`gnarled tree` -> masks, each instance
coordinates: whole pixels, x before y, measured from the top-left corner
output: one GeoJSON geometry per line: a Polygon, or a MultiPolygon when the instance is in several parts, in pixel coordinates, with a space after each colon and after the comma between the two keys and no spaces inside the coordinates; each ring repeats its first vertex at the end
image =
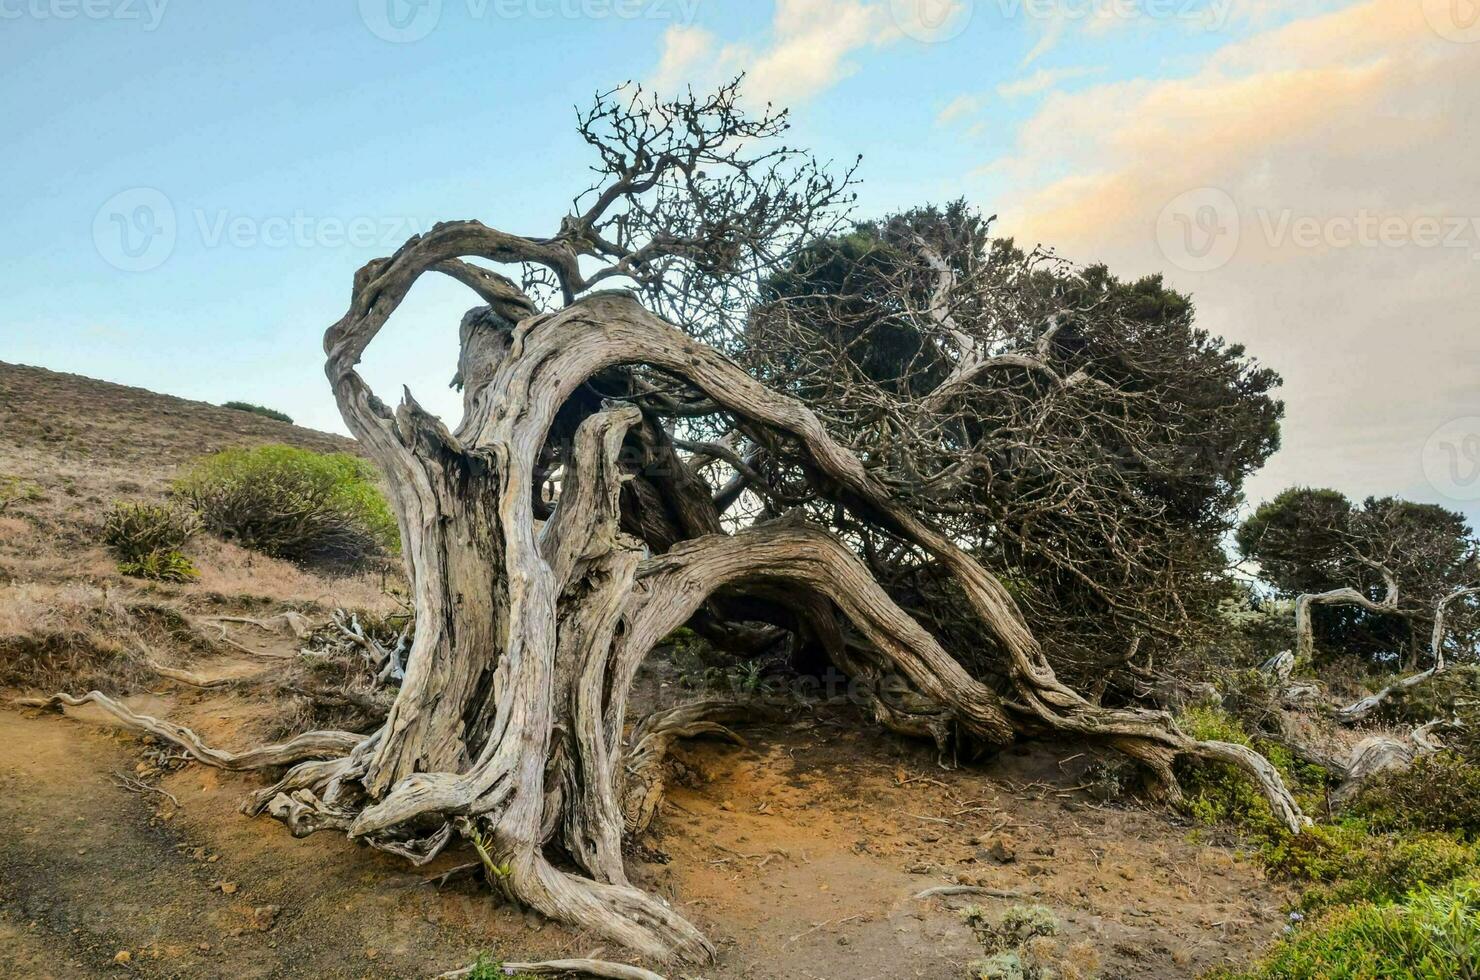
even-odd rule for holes
{"type": "MultiPolygon", "coordinates": [[[[1192,740],[1159,710],[1101,707],[1057,679],[1011,593],[965,544],[921,514],[850,440],[846,446],[800,398],[804,387],[779,392],[729,357],[770,276],[791,266],[809,243],[834,232],[852,182],[778,142],[785,115],[745,116],[731,84],[708,99],[662,102],[623,90],[600,97],[579,131],[599,155],[598,180],[551,237],[521,237],[470,220],[441,224],[357,273],[347,313],[326,332],[327,373],[345,421],[386,474],[399,522],[417,623],[400,690],[383,726],[367,736],[319,732],[242,757],[192,749],[198,758],[239,768],[304,760],[249,802],[303,834],[329,828],[421,861],[438,852],[455,833],[474,839],[508,892],[544,914],[590,928],[647,956],[706,960],[714,949],[677,911],[628,884],[620,851],[627,816],[640,823],[665,734],[714,730],[719,720],[705,705],[659,717],[627,740],[629,692],[642,659],[674,628],[702,619],[718,628],[773,619],[808,633],[846,672],[869,681],[878,718],[899,730],[939,737],[949,728],[992,746],[1053,731],[1105,742],[1141,761],[1175,794],[1171,763],[1182,753],[1232,764],[1250,772],[1292,830],[1303,820],[1272,766],[1244,746],[1192,740]],[[465,414],[452,429],[406,395],[394,410],[373,393],[355,365],[424,272],[448,274],[482,299],[462,320],[458,372],[465,414]],[[918,560],[991,640],[991,672],[969,672],[948,649],[934,623],[912,617],[873,574],[880,545],[918,560]],[[712,486],[702,471],[717,464],[734,469],[731,483],[712,486]],[[902,677],[907,694],[891,698],[888,676],[902,677]],[[832,528],[809,518],[828,512],[832,528]]],[[[929,354],[941,383],[922,397],[942,403],[1005,355],[966,339],[929,354]]],[[[1012,351],[1029,375],[1066,396],[1114,383],[1031,352],[1012,351]]],[[[188,743],[187,732],[130,716],[161,736],[188,743]]],[[[1051,349],[1055,327],[1045,323],[1035,336],[1051,349]]]]}

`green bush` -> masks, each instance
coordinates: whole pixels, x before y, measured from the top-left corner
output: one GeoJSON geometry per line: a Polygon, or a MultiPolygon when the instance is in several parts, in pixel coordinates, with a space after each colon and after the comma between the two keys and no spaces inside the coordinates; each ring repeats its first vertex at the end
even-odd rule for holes
{"type": "Polygon", "coordinates": [[[1437,832],[1408,835],[1373,834],[1359,821],[1348,821],[1338,825],[1310,827],[1297,836],[1284,833],[1271,838],[1260,851],[1261,860],[1270,876],[1310,884],[1298,903],[1306,911],[1359,901],[1382,903],[1396,901],[1422,888],[1443,886],[1456,880],[1480,875],[1480,846],[1437,832]]]}
{"type": "Polygon", "coordinates": [[[375,481],[375,473],[366,461],[345,453],[323,454],[284,445],[270,445],[253,448],[229,449],[198,461],[175,485],[175,493],[201,513],[206,528],[213,533],[270,556],[308,563],[345,566],[398,549],[396,522],[375,481]]]}
{"type": "Polygon", "coordinates": [[[1404,903],[1387,905],[1364,903],[1336,910],[1308,924],[1291,924],[1289,936],[1250,972],[1222,974],[1225,980],[1324,980],[1330,978],[1413,978],[1419,980],[1472,980],[1480,977],[1480,882],[1466,881],[1441,889],[1420,891],[1404,903]]]}
{"type": "Polygon", "coordinates": [[[102,536],[104,544],[117,556],[119,572],[129,576],[155,580],[180,582],[192,580],[199,575],[192,562],[180,550],[201,528],[200,518],[191,510],[169,505],[131,504],[114,504],[105,517],[102,536]]]}
{"type": "Polygon", "coordinates": [[[289,424],[293,424],[293,419],[285,413],[259,405],[240,401],[229,401],[223,403],[222,407],[254,414],[289,424]]]}
{"type": "MultiPolygon", "coordinates": [[[[1184,791],[1186,809],[1197,822],[1204,824],[1230,823],[1257,835],[1273,837],[1282,832],[1283,825],[1275,817],[1267,801],[1254,782],[1240,770],[1228,765],[1184,758],[1176,762],[1175,771],[1184,791]]],[[[1326,773],[1319,768],[1296,760],[1283,746],[1251,737],[1237,718],[1218,707],[1197,706],[1186,709],[1178,718],[1178,724],[1187,734],[1200,741],[1220,741],[1249,746],[1261,752],[1275,767],[1302,808],[1310,812],[1318,809],[1323,798],[1326,773]]]]}
{"type": "Polygon", "coordinates": [[[1375,831],[1447,831],[1461,834],[1468,840],[1480,839],[1480,769],[1456,754],[1444,752],[1420,757],[1409,768],[1378,773],[1369,779],[1347,811],[1362,818],[1375,831]]]}

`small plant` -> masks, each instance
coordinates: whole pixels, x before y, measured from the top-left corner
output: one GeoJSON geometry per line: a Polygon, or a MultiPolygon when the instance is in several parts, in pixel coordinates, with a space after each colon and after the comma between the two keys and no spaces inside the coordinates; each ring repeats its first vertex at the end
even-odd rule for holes
{"type": "Polygon", "coordinates": [[[489,848],[489,842],[474,820],[466,818],[460,818],[457,824],[459,832],[472,843],[485,871],[485,877],[489,884],[504,902],[515,908],[523,907],[514,893],[511,882],[512,866],[506,862],[500,863],[494,861],[489,848]]]}
{"type": "Polygon", "coordinates": [[[486,954],[480,954],[467,976],[468,980],[515,980],[536,980],[536,975],[525,972],[515,973],[508,969],[500,962],[486,954]]]}
{"type": "Polygon", "coordinates": [[[105,517],[102,536],[104,544],[117,556],[119,572],[128,576],[161,581],[184,582],[197,578],[199,574],[191,560],[180,551],[199,530],[201,521],[192,511],[169,505],[119,503],[114,505],[105,517]]]}
{"type": "Polygon", "coordinates": [[[1015,905],[1007,908],[995,924],[981,906],[971,905],[960,910],[961,917],[971,928],[987,955],[969,965],[968,976],[973,980],[1090,980],[1098,968],[1098,956],[1088,944],[1074,944],[1064,949],[1056,938],[1060,930],[1060,922],[1050,909],[1037,905],[1015,905]]]}
{"type": "Polygon", "coordinates": [[[26,482],[14,477],[9,477],[0,482],[0,516],[3,516],[12,505],[21,502],[36,502],[44,499],[44,492],[38,484],[26,482]]]}
{"type": "Polygon", "coordinates": [[[118,563],[119,573],[132,577],[161,581],[181,583],[192,581],[199,577],[199,572],[189,557],[177,551],[155,551],[134,560],[123,560],[118,563]]]}
{"type": "Polygon", "coordinates": [[[292,424],[294,420],[285,413],[259,405],[241,401],[227,401],[221,407],[254,414],[285,423],[292,424]]]}
{"type": "Polygon", "coordinates": [[[269,445],[247,449],[230,449],[202,459],[175,484],[175,493],[199,511],[208,530],[247,548],[286,560],[345,567],[399,548],[395,519],[376,483],[374,471],[366,461],[345,453],[324,454],[285,445],[269,445]]]}

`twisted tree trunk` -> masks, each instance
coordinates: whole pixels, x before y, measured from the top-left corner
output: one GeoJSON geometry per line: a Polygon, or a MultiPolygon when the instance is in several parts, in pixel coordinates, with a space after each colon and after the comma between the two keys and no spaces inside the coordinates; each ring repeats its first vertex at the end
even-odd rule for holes
{"type": "Polygon", "coordinates": [[[1244,746],[1194,741],[1159,711],[1100,708],[1057,680],[1008,592],[973,557],[891,497],[803,404],[768,389],[730,361],[652,314],[626,293],[595,293],[540,315],[504,277],[460,261],[464,254],[509,261],[508,237],[470,221],[441,225],[357,274],[350,311],[326,333],[327,372],[344,419],[390,482],[416,614],[416,629],[400,692],[382,728],[366,738],[316,737],[314,756],[248,802],[249,812],[270,812],[300,834],[330,828],[419,861],[429,860],[456,831],[474,836],[501,888],[548,916],[585,926],[646,956],[705,961],[715,950],[697,929],[662,902],[628,885],[621,855],[623,833],[652,817],[655,761],[675,734],[716,730],[713,717],[682,711],[642,726],[630,751],[624,742],[630,688],[647,652],[717,592],[746,593],[789,607],[808,624],[841,668],[866,679],[877,718],[895,728],[944,740],[949,720],[990,745],[1052,730],[1105,740],[1146,764],[1176,796],[1170,763],[1182,753],[1240,766],[1254,777],[1285,824],[1298,831],[1304,819],[1271,765],[1244,746]],[[632,404],[607,404],[578,422],[553,510],[542,515],[536,499],[542,453],[561,409],[596,374],[639,363],[684,379],[755,440],[783,439],[800,448],[822,497],[921,549],[948,569],[1007,657],[1008,696],[978,681],[880,587],[860,559],[829,532],[803,523],[781,520],[725,536],[710,499],[684,500],[683,478],[648,482],[624,504],[622,446],[632,436],[647,455],[673,451],[632,404]],[[463,319],[459,374],[466,415],[454,433],[406,396],[394,413],[372,393],[354,366],[420,274],[433,268],[469,285],[488,303],[463,319]],[[887,674],[905,678],[910,697],[892,702],[880,692],[887,674]],[[666,497],[666,517],[629,513],[655,496],[666,497]],[[664,540],[647,544],[623,530],[660,526],[664,540]],[[558,849],[580,870],[560,871],[546,854],[558,849]],[[861,645],[842,640],[839,616],[862,638],[861,645]]]}

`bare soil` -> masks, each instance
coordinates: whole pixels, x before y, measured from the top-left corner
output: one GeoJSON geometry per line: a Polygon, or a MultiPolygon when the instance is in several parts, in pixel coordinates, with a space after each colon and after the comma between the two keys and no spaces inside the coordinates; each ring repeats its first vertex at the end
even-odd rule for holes
{"type": "MultiPolygon", "coordinates": [[[[1209,844],[1171,812],[1124,801],[1102,804],[1085,788],[1095,755],[1078,745],[1037,743],[949,771],[938,766],[933,748],[888,736],[845,704],[793,706],[785,721],[744,728],[748,746],[696,741],[681,748],[669,799],[652,832],[628,856],[635,883],[663,894],[721,945],[719,964],[675,977],[865,980],[872,978],[960,978],[981,949],[955,909],[973,902],[996,914],[1015,902],[1045,904],[1061,919],[1065,943],[1088,943],[1098,956],[1100,977],[1193,977],[1215,965],[1247,961],[1281,930],[1285,895],[1231,844],[1209,844]],[[1017,892],[1022,898],[913,898],[922,889],[961,882],[1017,892]]],[[[296,841],[276,821],[243,817],[238,804],[266,778],[168,762],[156,747],[86,709],[61,715],[3,707],[0,721],[0,977],[430,977],[487,953],[509,960],[592,954],[598,941],[497,903],[473,875],[431,880],[471,858],[458,852],[421,869],[328,832],[296,841]]],[[[34,486],[0,512],[0,607],[0,651],[57,635],[66,595],[88,610],[94,592],[186,610],[252,613],[373,605],[385,600],[371,578],[329,579],[206,542],[200,584],[147,588],[120,578],[88,530],[97,510],[116,497],[157,498],[179,467],[209,448],[281,440],[320,449],[348,449],[348,441],[240,413],[63,375],[0,364],[0,476],[34,486]]],[[[91,659],[89,668],[115,678],[132,708],[192,726],[213,744],[239,749],[257,740],[281,718],[282,706],[252,687],[202,692],[147,674],[110,673],[91,659]]],[[[279,668],[293,641],[234,626],[230,651],[179,651],[178,663],[211,677],[243,677],[279,668]]],[[[19,678],[0,702],[36,689],[19,678]]],[[[64,651],[44,662],[69,670],[64,651]]]]}

